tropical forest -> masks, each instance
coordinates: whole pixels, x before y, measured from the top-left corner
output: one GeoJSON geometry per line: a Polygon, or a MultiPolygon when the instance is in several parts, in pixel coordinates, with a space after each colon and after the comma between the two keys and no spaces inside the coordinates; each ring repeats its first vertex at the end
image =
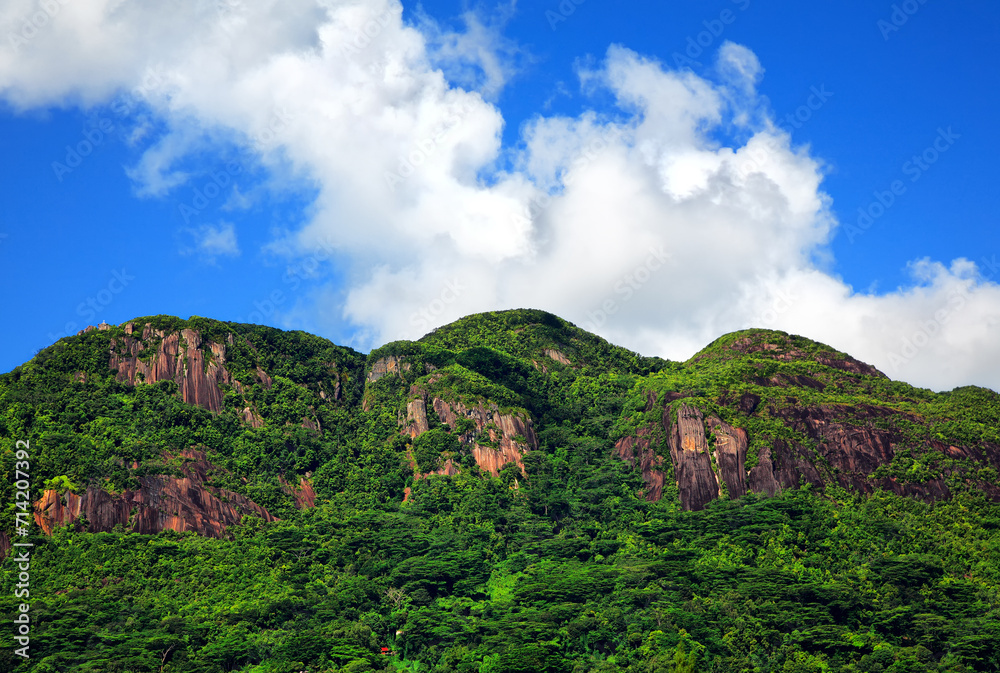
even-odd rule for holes
{"type": "Polygon", "coordinates": [[[198,317],[146,316],[118,325],[100,324],[59,340],[0,378],[0,615],[0,670],[33,673],[396,673],[967,673],[1000,669],[1000,394],[973,386],[939,393],[895,381],[868,364],[806,337],[761,328],[726,334],[683,363],[639,355],[544,311],[523,309],[470,315],[413,341],[392,342],[365,354],[307,333],[198,317]]]}

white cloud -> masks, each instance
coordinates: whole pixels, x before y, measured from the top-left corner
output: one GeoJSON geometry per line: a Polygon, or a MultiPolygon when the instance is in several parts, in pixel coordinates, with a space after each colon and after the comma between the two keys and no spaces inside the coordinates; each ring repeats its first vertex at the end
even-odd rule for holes
{"type": "Polygon", "coordinates": [[[234,225],[228,222],[221,222],[217,225],[203,225],[195,229],[188,230],[194,240],[194,251],[209,259],[213,259],[218,256],[238,256],[240,252],[234,225]]]}
{"type": "MultiPolygon", "coordinates": [[[[538,116],[523,126],[521,149],[500,147],[504,118],[489,98],[510,78],[519,51],[499,35],[496,22],[468,17],[464,33],[405,23],[396,0],[273,0],[206,2],[121,3],[110,0],[72,0],[16,49],[0,49],[0,97],[19,108],[106,104],[119,92],[133,90],[167,131],[129,171],[142,194],[162,195],[189,178],[180,160],[222,138],[243,138],[274,175],[307,182],[318,191],[310,223],[269,246],[293,257],[335,253],[345,263],[349,283],[297,298],[296,312],[358,325],[362,349],[392,339],[418,337],[429,328],[473,311],[528,306],[548,309],[632,349],[683,359],[723,332],[757,324],[801,333],[857,355],[899,378],[938,389],[973,382],[1000,388],[1000,288],[969,262],[915,261],[913,286],[879,294],[859,293],[814,264],[836,225],[821,185],[823,165],[776,127],[755,90],[763,69],[753,51],[727,41],[719,50],[716,81],[674,70],[618,45],[580,74],[585,85],[609,91],[618,108],[600,115],[588,110],[575,117],[538,116]]],[[[222,223],[195,232],[202,255],[239,254],[234,226],[222,223]]],[[[0,11],[0,34],[17,33],[37,6],[30,0],[9,0],[0,11]]],[[[136,126],[149,134],[149,119],[137,114],[136,126]]]]}

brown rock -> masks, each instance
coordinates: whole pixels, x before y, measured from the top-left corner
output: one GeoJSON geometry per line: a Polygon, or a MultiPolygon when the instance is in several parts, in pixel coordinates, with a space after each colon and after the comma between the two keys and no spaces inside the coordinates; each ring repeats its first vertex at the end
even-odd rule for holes
{"type": "MultiPolygon", "coordinates": [[[[512,414],[501,414],[495,404],[486,405],[482,402],[475,406],[469,407],[460,402],[450,403],[436,396],[431,402],[432,407],[441,421],[454,429],[458,420],[465,418],[473,421],[474,429],[460,437],[460,441],[467,445],[480,468],[496,475],[507,462],[515,462],[523,473],[524,469],[522,457],[526,451],[537,449],[538,443],[531,419],[512,414]],[[484,435],[497,444],[496,448],[476,443],[474,437],[484,435]]],[[[428,430],[426,404],[422,396],[409,401],[407,408],[407,425],[405,430],[412,438],[428,430]]]]}
{"type": "Polygon", "coordinates": [[[718,497],[720,492],[718,479],[712,468],[705,432],[704,416],[698,408],[681,403],[677,410],[675,422],[671,423],[665,418],[665,427],[668,431],[668,443],[673,464],[682,506],[686,510],[699,510],[704,508],[707,503],[718,497]]]}
{"type": "Polygon", "coordinates": [[[285,492],[292,496],[295,500],[296,508],[301,509],[315,507],[316,494],[307,473],[306,477],[301,478],[297,487],[290,484],[280,476],[278,480],[285,492]]]}
{"type": "Polygon", "coordinates": [[[34,507],[35,522],[45,534],[50,535],[55,526],[68,525],[84,514],[91,532],[109,531],[119,524],[135,532],[152,535],[164,530],[193,531],[212,537],[222,537],[227,527],[238,524],[244,515],[255,515],[266,521],[278,520],[265,509],[244,496],[233,492],[204,485],[210,471],[217,470],[201,451],[189,449],[179,453],[180,457],[188,459],[181,468],[182,478],[156,475],[139,478],[140,486],[136,491],[127,490],[121,495],[110,494],[92,484],[82,496],[69,492],[63,495],[54,490],[46,490],[34,507]]]}
{"type": "Polygon", "coordinates": [[[646,484],[644,494],[646,501],[657,501],[662,498],[662,492],[665,481],[665,476],[661,468],[663,458],[655,453],[651,445],[651,433],[650,428],[644,427],[639,429],[636,436],[625,437],[618,440],[615,445],[615,455],[626,461],[633,467],[641,470],[643,479],[646,484]]]}
{"type": "Polygon", "coordinates": [[[411,438],[418,436],[429,429],[424,399],[420,398],[415,398],[408,403],[407,408],[407,422],[408,432],[411,438]]]}
{"type": "MultiPolygon", "coordinates": [[[[302,427],[312,430],[318,433],[322,431],[321,425],[319,420],[315,416],[309,417],[310,416],[303,417],[302,424],[301,422],[302,427]]],[[[313,411],[310,407],[310,411],[313,411]]]]}
{"type": "Polygon", "coordinates": [[[258,428],[263,427],[264,423],[262,418],[255,408],[251,410],[251,407],[247,406],[242,411],[243,420],[249,425],[254,428],[258,428]]]}
{"type": "Polygon", "coordinates": [[[396,356],[388,356],[380,359],[373,363],[372,368],[366,378],[366,383],[373,383],[377,381],[387,374],[393,374],[398,375],[411,369],[411,365],[402,361],[402,359],[396,356]]]}
{"type": "Polygon", "coordinates": [[[734,428],[714,416],[709,416],[706,420],[706,424],[715,437],[714,442],[714,452],[717,468],[722,482],[726,487],[729,497],[737,498],[747,494],[745,464],[748,442],[746,432],[739,428],[734,428]]]}
{"type": "MultiPolygon", "coordinates": [[[[195,330],[188,329],[168,334],[161,331],[154,332],[151,325],[146,323],[141,340],[130,336],[112,341],[109,367],[117,371],[117,380],[133,385],[168,380],[176,382],[183,401],[217,412],[221,411],[223,395],[219,384],[232,384],[233,380],[225,365],[225,345],[210,342],[206,343],[208,354],[200,347],[202,343],[200,334],[195,330]],[[146,347],[154,335],[160,337],[158,349],[148,360],[139,358],[138,353],[146,347]],[[119,355],[122,350],[128,355],[119,355]]],[[[258,367],[258,373],[263,375],[270,386],[270,380],[258,367]]]]}

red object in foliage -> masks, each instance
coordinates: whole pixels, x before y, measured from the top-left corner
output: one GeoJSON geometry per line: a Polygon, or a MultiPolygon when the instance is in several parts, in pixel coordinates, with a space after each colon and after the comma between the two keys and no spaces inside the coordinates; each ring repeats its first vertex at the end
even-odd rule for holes
{"type": "Polygon", "coordinates": [[[389,653],[389,648],[387,647],[382,647],[381,650],[383,654],[385,654],[389,653]]]}

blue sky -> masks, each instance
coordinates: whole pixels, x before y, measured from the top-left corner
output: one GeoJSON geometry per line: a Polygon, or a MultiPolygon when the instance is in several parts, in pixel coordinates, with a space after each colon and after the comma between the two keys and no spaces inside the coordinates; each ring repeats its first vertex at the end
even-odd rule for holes
{"type": "Polygon", "coordinates": [[[7,371],[62,336],[104,320],[114,323],[149,314],[199,315],[311,331],[362,350],[394,338],[411,338],[471,311],[529,306],[548,309],[638,351],[682,359],[725,331],[751,326],[776,327],[822,340],[871,362],[894,377],[939,390],[970,382],[1000,388],[1000,308],[995,158],[1000,152],[997,110],[1000,6],[983,2],[847,2],[821,6],[758,2],[523,2],[498,6],[451,2],[388,3],[247,2],[226,13],[176,0],[169,21],[138,5],[113,20],[103,15],[103,3],[75,0],[42,21],[33,2],[17,0],[0,12],[0,204],[0,243],[6,315],[0,370],[7,371]],[[394,158],[416,152],[423,166],[384,193],[378,177],[399,170],[394,158]],[[754,158],[761,166],[752,181],[725,172],[754,158]],[[623,139],[592,145],[600,129],[624,131],[623,139]],[[663,272],[648,251],[659,246],[671,257],[663,272]],[[528,208],[517,227],[505,213],[507,208],[528,208]],[[67,36],[103,31],[103,39],[67,41],[67,36]],[[577,183],[565,180],[582,155],[577,183]],[[750,152],[770,137],[773,150],[750,152]]]}

